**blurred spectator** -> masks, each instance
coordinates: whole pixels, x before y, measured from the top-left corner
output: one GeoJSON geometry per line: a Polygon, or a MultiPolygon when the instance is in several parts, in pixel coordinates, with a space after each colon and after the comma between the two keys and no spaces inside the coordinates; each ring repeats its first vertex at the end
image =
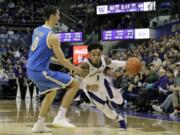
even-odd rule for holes
{"type": "Polygon", "coordinates": [[[175,73],[175,77],[174,86],[172,86],[172,88],[174,92],[173,93],[173,98],[172,96],[173,100],[173,104],[174,112],[170,115],[178,115],[176,114],[180,113],[180,63],[179,61],[176,65],[175,73]]]}
{"type": "Polygon", "coordinates": [[[20,53],[18,49],[15,53],[15,58],[19,58],[20,57],[20,53]]]}
{"type": "Polygon", "coordinates": [[[124,74],[124,70],[122,69],[116,69],[114,73],[113,82],[113,84],[115,88],[119,88],[123,89],[125,86],[124,87],[120,84],[123,82],[121,81],[126,79],[123,78],[124,74]]]}
{"type": "Polygon", "coordinates": [[[154,58],[152,64],[156,66],[160,66],[162,63],[161,59],[160,59],[158,54],[154,54],[154,58]]]}
{"type": "MultiPolygon", "coordinates": [[[[30,0],[24,1],[20,0],[20,1],[11,0],[9,1],[4,1],[0,3],[1,10],[0,11],[0,15],[1,21],[0,19],[1,24],[2,22],[4,23],[8,22],[8,24],[19,24],[26,23],[26,25],[29,24],[35,24],[41,22],[43,22],[43,8],[45,5],[50,0],[39,0],[38,3],[35,1],[28,1],[30,0]]],[[[51,3],[52,3],[56,4],[52,1],[51,3]]]]}
{"type": "Polygon", "coordinates": [[[2,69],[2,66],[0,64],[0,81],[8,81],[8,76],[6,72],[5,73],[5,69],[2,69]]]}
{"type": "Polygon", "coordinates": [[[166,99],[165,101],[164,99],[164,101],[160,106],[156,105],[152,105],[152,108],[157,112],[162,113],[166,113],[170,112],[172,104],[172,100],[173,94],[170,94],[166,99]]]}
{"type": "MultiPolygon", "coordinates": [[[[149,75],[146,77],[145,83],[150,84],[156,82],[158,80],[159,76],[157,72],[159,67],[155,65],[155,66],[151,64],[151,66],[149,67],[150,68],[149,75]]],[[[147,70],[149,70],[147,69],[147,70]]],[[[148,72],[148,71],[147,72],[148,72]]]]}

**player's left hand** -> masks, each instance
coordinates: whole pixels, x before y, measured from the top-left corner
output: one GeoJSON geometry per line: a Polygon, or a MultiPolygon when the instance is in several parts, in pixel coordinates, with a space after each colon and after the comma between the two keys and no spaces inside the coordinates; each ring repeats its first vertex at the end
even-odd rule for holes
{"type": "Polygon", "coordinates": [[[75,71],[77,74],[83,77],[85,77],[89,72],[89,70],[80,68],[81,67],[76,66],[75,71]]]}
{"type": "Polygon", "coordinates": [[[99,85],[95,84],[91,84],[93,85],[86,85],[86,89],[90,91],[98,91],[99,89],[99,85]]]}

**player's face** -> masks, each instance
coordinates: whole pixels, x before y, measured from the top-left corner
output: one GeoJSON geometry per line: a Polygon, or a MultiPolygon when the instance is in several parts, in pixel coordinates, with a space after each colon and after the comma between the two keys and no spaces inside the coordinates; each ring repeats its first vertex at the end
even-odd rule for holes
{"type": "Polygon", "coordinates": [[[52,16],[53,22],[55,25],[59,22],[60,18],[60,13],[58,9],[56,13],[56,14],[52,16]]]}
{"type": "Polygon", "coordinates": [[[90,60],[91,60],[93,64],[99,64],[101,60],[102,52],[100,49],[93,49],[95,50],[91,50],[90,55],[90,60]]]}

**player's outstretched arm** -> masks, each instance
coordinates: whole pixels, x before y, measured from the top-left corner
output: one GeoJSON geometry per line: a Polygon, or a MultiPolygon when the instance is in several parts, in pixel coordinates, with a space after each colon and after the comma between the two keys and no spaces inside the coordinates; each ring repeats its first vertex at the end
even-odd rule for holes
{"type": "MultiPolygon", "coordinates": [[[[54,64],[60,65],[60,64],[57,58],[53,57],[51,57],[50,62],[54,64]]],[[[73,57],[66,59],[70,61],[72,58],[73,57]]]]}
{"type": "Polygon", "coordinates": [[[48,43],[53,50],[54,53],[59,63],[65,67],[76,72],[78,74],[82,76],[86,76],[87,72],[85,69],[81,69],[80,67],[76,66],[75,66],[72,64],[65,58],[61,48],[60,47],[60,42],[56,35],[52,34],[51,34],[48,39],[48,43]]]}
{"type": "Polygon", "coordinates": [[[126,65],[126,61],[112,60],[108,58],[105,58],[106,63],[108,67],[117,68],[122,67],[123,69],[126,65]]]}

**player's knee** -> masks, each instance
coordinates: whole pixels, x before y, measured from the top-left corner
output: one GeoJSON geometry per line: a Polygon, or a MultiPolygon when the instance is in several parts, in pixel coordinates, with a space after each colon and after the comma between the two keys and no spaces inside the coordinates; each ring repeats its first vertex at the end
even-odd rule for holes
{"type": "Polygon", "coordinates": [[[54,90],[49,93],[53,96],[54,96],[58,93],[56,92],[58,91],[54,90]]]}
{"type": "Polygon", "coordinates": [[[55,95],[57,94],[57,90],[55,90],[51,91],[52,94],[55,95]]]}
{"type": "Polygon", "coordinates": [[[45,95],[48,96],[46,97],[52,98],[56,96],[57,92],[58,91],[54,90],[45,95]]]}
{"type": "Polygon", "coordinates": [[[116,100],[119,102],[116,102],[120,105],[122,105],[124,101],[122,100],[124,99],[120,98],[116,100]]]}

